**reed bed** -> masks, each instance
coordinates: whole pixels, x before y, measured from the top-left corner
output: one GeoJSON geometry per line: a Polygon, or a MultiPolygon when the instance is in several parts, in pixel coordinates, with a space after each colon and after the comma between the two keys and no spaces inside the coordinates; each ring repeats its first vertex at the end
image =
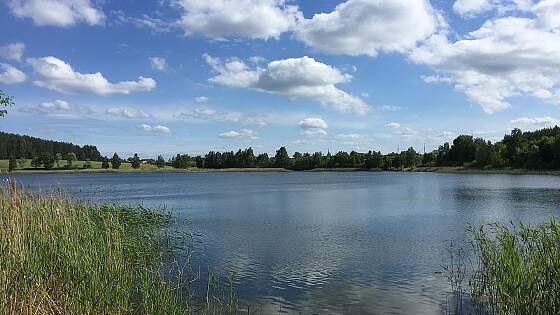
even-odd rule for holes
{"type": "Polygon", "coordinates": [[[493,224],[468,228],[472,252],[467,254],[461,250],[452,250],[452,263],[445,268],[448,272],[448,276],[454,289],[463,290],[462,279],[469,279],[465,290],[476,313],[485,314],[560,314],[560,226],[553,217],[547,222],[532,228],[521,223],[508,225],[500,224],[493,224]]]}
{"type": "MultiPolygon", "coordinates": [[[[19,191],[17,185],[13,184],[9,187],[0,187],[0,314],[183,314],[192,312],[190,293],[180,284],[165,280],[161,272],[161,267],[172,243],[165,231],[172,219],[168,213],[146,209],[140,206],[102,205],[73,200],[63,194],[40,195],[19,191]]],[[[210,305],[197,309],[196,313],[230,313],[238,311],[228,302],[225,307],[210,305]]]]}

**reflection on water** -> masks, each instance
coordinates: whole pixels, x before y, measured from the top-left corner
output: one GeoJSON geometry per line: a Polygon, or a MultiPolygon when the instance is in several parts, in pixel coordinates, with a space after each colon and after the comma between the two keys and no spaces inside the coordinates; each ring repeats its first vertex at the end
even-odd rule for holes
{"type": "Polygon", "coordinates": [[[450,289],[440,267],[447,254],[448,241],[465,242],[465,224],[515,220],[537,223],[557,214],[560,201],[560,178],[548,176],[532,176],[408,173],[356,173],[267,173],[83,174],[17,175],[20,181],[34,189],[44,189],[53,184],[62,186],[81,198],[124,203],[142,203],[148,206],[166,205],[177,217],[188,219],[185,229],[196,233],[195,263],[217,273],[237,272],[237,293],[243,302],[258,306],[266,313],[350,313],[441,314],[453,303],[447,293],[450,289]]]}

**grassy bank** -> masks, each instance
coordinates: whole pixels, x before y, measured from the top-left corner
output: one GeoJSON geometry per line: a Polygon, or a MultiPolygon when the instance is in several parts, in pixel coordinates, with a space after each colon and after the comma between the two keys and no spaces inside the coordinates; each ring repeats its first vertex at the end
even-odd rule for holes
{"type": "MultiPolygon", "coordinates": [[[[194,310],[189,291],[179,284],[167,281],[160,271],[162,264],[175,243],[164,231],[171,222],[169,214],[138,207],[111,205],[99,205],[75,201],[61,195],[47,196],[17,192],[14,187],[3,187],[0,192],[0,314],[185,314],[194,310]]],[[[199,313],[231,313],[237,311],[235,300],[198,308],[199,313]]]]}
{"type": "Polygon", "coordinates": [[[560,314],[560,226],[553,218],[550,221],[533,228],[521,224],[508,226],[500,224],[495,224],[469,228],[470,241],[472,246],[472,255],[461,250],[451,251],[452,255],[451,263],[445,268],[448,272],[454,290],[465,290],[476,310],[481,313],[498,314],[560,314]],[[465,280],[469,280],[466,286],[461,283],[465,280]]]}

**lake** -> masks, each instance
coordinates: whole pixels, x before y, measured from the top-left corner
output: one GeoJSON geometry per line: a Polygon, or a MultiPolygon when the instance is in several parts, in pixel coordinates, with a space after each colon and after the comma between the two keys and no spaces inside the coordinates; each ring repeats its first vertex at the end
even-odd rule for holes
{"type": "Polygon", "coordinates": [[[449,287],[440,265],[446,261],[448,242],[465,243],[465,225],[495,222],[522,221],[535,224],[560,214],[560,177],[548,176],[367,172],[209,173],[30,174],[20,174],[12,176],[31,189],[46,191],[53,185],[64,188],[77,197],[99,201],[156,206],[164,205],[183,223],[179,228],[195,233],[195,264],[204,270],[223,275],[236,271],[236,289],[241,301],[260,308],[264,313],[377,314],[440,314],[445,312],[449,287]]]}

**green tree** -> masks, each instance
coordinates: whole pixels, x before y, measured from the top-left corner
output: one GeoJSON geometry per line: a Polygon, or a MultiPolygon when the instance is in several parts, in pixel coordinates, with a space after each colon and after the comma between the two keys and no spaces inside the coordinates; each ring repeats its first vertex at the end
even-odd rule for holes
{"type": "Polygon", "coordinates": [[[159,168],[163,168],[166,164],[165,160],[164,159],[161,155],[159,155],[156,161],[156,166],[159,168]]]}
{"type": "Polygon", "coordinates": [[[121,165],[122,162],[120,157],[119,157],[117,153],[114,153],[114,154],[111,160],[111,165],[113,169],[119,169],[121,165]]]}
{"type": "Polygon", "coordinates": [[[68,168],[72,168],[74,164],[74,163],[77,159],[76,154],[73,152],[71,152],[67,154],[66,158],[67,164],[66,164],[68,168]]]}
{"type": "Polygon", "coordinates": [[[138,156],[139,155],[135,153],[133,158],[132,158],[130,162],[132,167],[132,168],[137,169],[141,168],[140,167],[140,160],[138,156]]]}
{"type": "Polygon", "coordinates": [[[289,156],[285,147],[280,147],[276,152],[276,154],[274,160],[274,166],[280,168],[289,168],[290,164],[290,160],[289,156]]]}
{"type": "Polygon", "coordinates": [[[109,159],[107,157],[103,157],[102,160],[101,168],[102,167],[104,169],[108,169],[110,167],[109,163],[109,159]]]}
{"type": "MultiPolygon", "coordinates": [[[[5,107],[14,106],[13,97],[6,95],[1,89],[0,92],[0,106],[5,107]]],[[[0,108],[0,117],[2,117],[6,115],[7,114],[7,110],[3,108],[0,108]]]]}
{"type": "Polygon", "coordinates": [[[55,164],[55,160],[53,156],[50,154],[46,153],[41,156],[41,160],[42,164],[45,169],[49,170],[53,168],[55,164]]]}
{"type": "Polygon", "coordinates": [[[12,155],[9,160],[8,171],[10,172],[14,171],[17,167],[17,163],[16,158],[12,155]]]}
{"type": "Polygon", "coordinates": [[[60,162],[62,159],[62,154],[60,153],[56,153],[54,159],[55,157],[55,163],[56,161],[57,168],[60,168],[60,162]]]}
{"type": "Polygon", "coordinates": [[[17,160],[18,168],[23,169],[25,167],[27,160],[23,157],[17,160]]]}
{"type": "Polygon", "coordinates": [[[411,147],[407,149],[404,154],[404,166],[407,167],[411,167],[416,166],[417,162],[418,155],[416,151],[415,151],[413,147],[411,147]]]}
{"type": "Polygon", "coordinates": [[[41,166],[42,164],[42,160],[40,156],[36,156],[35,158],[34,156],[31,162],[31,165],[33,168],[37,168],[41,166]]]}

